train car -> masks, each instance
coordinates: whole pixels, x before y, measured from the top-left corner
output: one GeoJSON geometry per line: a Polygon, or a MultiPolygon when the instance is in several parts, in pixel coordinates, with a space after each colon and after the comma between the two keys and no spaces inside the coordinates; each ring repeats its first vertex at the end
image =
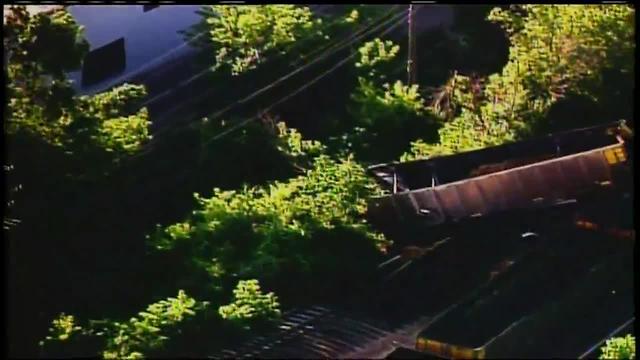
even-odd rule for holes
{"type": "MultiPolygon", "coordinates": [[[[623,335],[633,331],[634,308],[633,293],[633,259],[629,248],[631,244],[625,244],[616,254],[600,259],[595,267],[592,262],[581,258],[582,266],[554,266],[538,257],[531,259],[539,263],[537,271],[524,271],[516,269],[504,279],[460,304],[424,330],[417,336],[415,350],[434,356],[451,359],[456,358],[597,358],[597,351],[605,340],[615,335],[623,335]],[[555,281],[535,281],[550,275],[555,281]],[[610,309],[606,313],[601,309],[610,309]]],[[[590,257],[598,258],[598,250],[593,250],[590,257]]],[[[566,249],[565,257],[572,257],[571,249],[566,249]]]]}
{"type": "Polygon", "coordinates": [[[631,186],[631,158],[632,133],[623,121],[604,125],[558,133],[535,139],[425,160],[372,166],[367,170],[390,194],[370,199],[367,218],[376,227],[399,244],[415,243],[417,238],[433,233],[437,227],[441,230],[459,226],[462,221],[476,221],[506,214],[516,214],[521,217],[523,211],[538,214],[540,209],[575,203],[582,198],[604,189],[621,188],[628,190],[631,186]]]}

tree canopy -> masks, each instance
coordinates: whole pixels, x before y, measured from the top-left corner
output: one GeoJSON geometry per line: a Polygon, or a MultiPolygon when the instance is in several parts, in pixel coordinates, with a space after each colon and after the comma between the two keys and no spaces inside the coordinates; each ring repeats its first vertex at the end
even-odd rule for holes
{"type": "MultiPolygon", "coordinates": [[[[467,43],[475,38],[435,30],[424,36],[442,37],[442,59],[423,59],[426,77],[439,85],[432,89],[424,82],[405,84],[406,46],[396,35],[380,36],[392,26],[371,30],[399,13],[377,5],[339,6],[332,21],[313,13],[310,7],[294,5],[206,5],[201,14],[209,48],[202,49],[208,67],[214,67],[219,95],[198,94],[197,111],[236,102],[241,90],[277,80],[279,72],[306,69],[290,82],[261,91],[263,98],[203,120],[183,110],[172,115],[173,125],[150,148],[152,115],[142,104],[148,94],[143,84],[125,84],[92,96],[78,96],[65,74],[80,68],[89,48],[81,27],[66,10],[30,15],[24,6],[12,6],[5,23],[7,94],[5,133],[9,141],[11,216],[24,217],[24,226],[12,234],[12,304],[22,306],[10,321],[26,340],[40,336],[43,355],[63,357],[78,356],[117,358],[208,356],[211,351],[271,325],[283,311],[315,302],[339,302],[357,298],[375,286],[376,267],[391,242],[364,220],[368,199],[383,193],[365,172],[366,165],[396,160],[407,161],[487,147],[594,120],[590,118],[561,119],[555,114],[563,103],[588,113],[593,106],[603,122],[630,114],[634,80],[634,7],[627,5],[519,5],[494,7],[479,24],[496,24],[509,41],[507,62],[489,74],[491,54],[483,54],[482,65],[469,56],[463,70],[447,68],[450,59],[482,46],[467,43]],[[343,68],[306,67],[315,58],[349,60],[343,68]],[[308,89],[309,80],[326,72],[327,77],[308,89]],[[87,284],[86,294],[67,289],[87,284]],[[355,40],[353,34],[366,31],[370,34],[355,40]],[[273,107],[285,95],[293,99],[273,107]],[[274,58],[283,60],[270,68],[274,58]]],[[[625,351],[619,340],[610,345],[607,354],[625,351]]]]}

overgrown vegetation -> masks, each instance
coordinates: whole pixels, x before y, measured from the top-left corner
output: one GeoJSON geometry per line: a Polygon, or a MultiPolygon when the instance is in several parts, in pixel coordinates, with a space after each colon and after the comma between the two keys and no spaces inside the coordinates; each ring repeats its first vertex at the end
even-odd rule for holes
{"type": "Polygon", "coordinates": [[[216,68],[227,67],[231,69],[232,74],[237,75],[253,68],[264,61],[273,53],[283,53],[298,40],[307,41],[309,36],[319,34],[317,27],[321,20],[314,21],[309,8],[291,5],[238,6],[234,5],[211,5],[207,22],[211,39],[216,49],[216,68]]]}
{"type": "MultiPolygon", "coordinates": [[[[186,288],[211,293],[227,289],[241,278],[257,278],[277,289],[279,294],[293,291],[282,282],[286,278],[309,279],[299,287],[310,287],[302,292],[299,288],[289,295],[310,299],[315,295],[321,295],[337,273],[346,282],[356,282],[376,261],[376,244],[381,246],[382,238],[368,227],[363,218],[367,198],[377,192],[376,187],[352,157],[335,160],[322,153],[312,160],[310,169],[304,170],[304,174],[283,182],[276,181],[264,187],[247,187],[238,191],[223,191],[215,188],[212,197],[206,198],[196,194],[195,197],[199,205],[188,220],[157,231],[149,240],[157,250],[174,254],[171,258],[180,258],[187,270],[179,271],[184,276],[176,281],[186,288]],[[353,253],[360,253],[359,261],[346,261],[353,253]]],[[[301,145],[295,145],[288,150],[298,151],[309,144],[303,141],[301,145]]],[[[285,130],[282,134],[291,134],[285,130]]]]}
{"type": "Polygon", "coordinates": [[[227,305],[220,306],[219,311],[220,316],[224,319],[228,319],[245,328],[250,328],[250,322],[257,320],[262,320],[271,321],[279,318],[281,314],[278,301],[274,293],[262,294],[258,280],[240,280],[233,291],[234,295],[234,301],[227,305]]]}
{"type": "Polygon", "coordinates": [[[53,320],[48,336],[39,344],[50,356],[66,356],[79,354],[92,357],[100,353],[104,359],[139,359],[156,354],[163,348],[169,339],[169,335],[183,321],[205,307],[208,302],[199,302],[186,295],[184,291],[180,290],[177,297],[159,301],[148,306],[146,310],[124,322],[106,320],[92,321],[85,328],[76,324],[74,316],[62,313],[58,318],[53,320]],[[75,348],[76,352],[67,353],[63,351],[75,348]],[[91,344],[94,348],[83,348],[87,343],[91,344]]]}
{"type": "MultiPolygon", "coordinates": [[[[23,7],[13,7],[6,21],[4,43],[8,50],[5,131],[10,144],[9,161],[17,169],[11,179],[12,213],[23,222],[11,230],[11,308],[11,335],[27,344],[12,352],[26,354],[41,339],[42,356],[119,358],[207,356],[216,349],[269,325],[286,309],[313,303],[362,301],[375,282],[375,268],[389,242],[364,220],[367,199],[381,191],[365,173],[365,165],[398,159],[402,161],[453,153],[511,141],[544,131],[629,115],[630,103],[624,102],[633,89],[634,9],[626,5],[518,5],[493,9],[487,19],[501,27],[511,42],[506,66],[491,74],[491,55],[485,55],[475,75],[473,57],[442,84],[433,79],[447,78],[446,53],[438,63],[427,60],[419,67],[438,88],[434,93],[424,81],[410,85],[403,82],[406,69],[404,42],[378,38],[379,31],[336,54],[356,53],[352,63],[300,95],[253,123],[212,142],[212,138],[241,121],[262,104],[250,103],[220,118],[197,120],[158,139],[149,149],[151,115],[139,105],[146,96],[145,86],[127,84],[93,96],[76,96],[64,74],[79,68],[89,48],[80,28],[66,11],[30,16],[23,7]],[[559,104],[585,97],[602,118],[556,122],[559,104]],[[57,313],[48,334],[45,330],[57,313]]],[[[391,13],[388,7],[369,5],[340,6],[333,18],[313,14],[309,7],[290,5],[237,6],[212,4],[202,11],[209,57],[224,93],[244,81],[251,85],[258,76],[276,80],[269,63],[274,58],[286,70],[314,59],[358,30],[365,29],[391,13]]],[[[467,36],[443,36],[445,45],[464,55],[479,47],[467,29],[456,29],[467,36]]],[[[285,83],[288,95],[325,68],[301,74],[298,87],[285,83]]],[[[276,93],[264,101],[269,105],[282,97],[276,93]]],[[[208,96],[206,103],[224,100],[208,96]]]]}
{"type": "Polygon", "coordinates": [[[7,74],[8,78],[7,93],[9,101],[6,110],[5,132],[9,134],[25,133],[71,152],[77,157],[93,155],[98,151],[111,152],[116,158],[134,152],[148,139],[148,114],[145,108],[137,109],[135,105],[147,94],[142,86],[124,85],[97,96],[76,98],[65,73],[79,68],[82,60],[88,51],[88,44],[82,37],[82,30],[67,11],[57,11],[49,16],[42,13],[31,16],[24,6],[11,6],[6,19],[4,44],[8,52],[7,74]],[[51,50],[51,44],[56,44],[56,51],[51,50]]]}
{"type": "Polygon", "coordinates": [[[635,336],[629,334],[624,337],[615,337],[607,340],[606,345],[601,348],[601,353],[598,359],[635,359],[635,336]]]}
{"type": "Polygon", "coordinates": [[[507,9],[494,8],[487,19],[499,24],[510,37],[509,60],[501,72],[487,77],[474,77],[455,74],[437,93],[431,106],[431,110],[448,120],[440,131],[440,142],[431,147],[419,142],[412,146],[412,152],[403,156],[404,160],[427,157],[433,154],[458,152],[511,141],[543,130],[568,128],[576,124],[562,118],[565,123],[548,124],[558,120],[548,118],[555,104],[582,95],[596,103],[605,119],[582,119],[581,123],[616,120],[616,117],[630,117],[630,112],[620,112],[620,109],[629,109],[630,102],[619,103],[630,99],[633,75],[634,30],[634,9],[627,5],[601,5],[588,7],[577,5],[514,5],[507,9]],[[617,102],[617,110],[611,107],[613,102],[617,102]],[[615,80],[617,90],[611,87],[615,80]]]}

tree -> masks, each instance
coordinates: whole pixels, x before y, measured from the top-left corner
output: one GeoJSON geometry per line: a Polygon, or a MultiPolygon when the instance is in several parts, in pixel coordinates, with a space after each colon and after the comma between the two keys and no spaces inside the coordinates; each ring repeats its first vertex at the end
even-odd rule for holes
{"type": "MultiPolygon", "coordinates": [[[[603,108],[615,103],[615,99],[623,96],[611,92],[611,78],[622,78],[622,84],[633,80],[634,26],[634,8],[628,5],[514,5],[508,9],[494,8],[490,13],[488,19],[501,25],[510,39],[509,60],[500,73],[483,78],[455,75],[434,98],[431,108],[447,120],[440,132],[440,144],[428,149],[421,145],[414,146],[414,150],[422,149],[423,153],[406,154],[405,159],[428,156],[440,146],[450,153],[498,144],[531,135],[540,130],[549,112],[560,100],[579,95],[589,98],[603,108]],[[454,137],[461,137],[469,141],[457,141],[454,137]]],[[[626,85],[619,88],[630,88],[626,85]]]]}
{"type": "MultiPolygon", "coordinates": [[[[12,188],[22,186],[22,191],[10,194],[15,203],[11,208],[12,217],[18,218],[25,225],[12,229],[9,240],[12,262],[25,265],[12,268],[10,282],[14,287],[12,291],[11,352],[22,352],[20,356],[33,357],[37,340],[50,314],[58,312],[59,302],[70,303],[79,296],[60,289],[69,284],[77,259],[75,252],[82,251],[85,257],[89,257],[82,244],[90,243],[92,248],[96,249],[105,244],[94,240],[101,235],[94,235],[91,243],[78,231],[78,227],[90,222],[84,217],[95,205],[78,209],[79,201],[101,200],[98,192],[85,189],[95,189],[106,173],[115,171],[115,162],[121,162],[140,150],[142,146],[150,137],[148,130],[149,121],[146,109],[140,109],[140,101],[146,94],[143,86],[127,85],[93,96],[77,97],[65,74],[80,67],[89,47],[82,35],[82,29],[66,10],[61,9],[51,13],[30,14],[25,6],[11,6],[5,9],[4,37],[3,42],[5,49],[6,100],[4,129],[8,145],[7,150],[8,163],[15,167],[11,174],[12,188]],[[16,290],[25,285],[32,290],[27,294],[16,290]],[[35,303],[39,309],[38,313],[31,311],[35,303]]],[[[90,272],[85,265],[82,271],[90,272]]]]}
{"type": "Polygon", "coordinates": [[[74,316],[62,313],[58,318],[54,319],[48,335],[40,344],[44,351],[55,356],[61,356],[60,351],[66,351],[64,356],[85,356],[94,357],[100,353],[103,359],[140,359],[154,354],[162,349],[170,339],[168,334],[181,323],[206,307],[209,303],[197,301],[180,290],[175,298],[171,297],[149,305],[146,310],[131,318],[126,322],[113,321],[106,319],[89,321],[88,325],[82,327],[76,323],[74,316]],[[93,353],[87,353],[82,347],[88,338],[93,340],[93,353]]]}
{"type": "Polygon", "coordinates": [[[629,334],[624,337],[615,337],[607,340],[606,345],[601,348],[601,354],[598,359],[635,359],[635,336],[629,334]]]}
{"type": "Polygon", "coordinates": [[[149,242],[160,254],[166,253],[169,258],[181,257],[184,261],[170,272],[171,280],[193,292],[223,294],[241,278],[255,278],[275,289],[285,297],[289,295],[307,297],[322,290],[337,269],[329,264],[342,263],[341,276],[346,281],[353,281],[371,267],[377,257],[376,246],[384,245],[382,236],[371,230],[362,216],[366,209],[366,199],[379,190],[352,157],[335,160],[321,153],[311,161],[311,167],[301,175],[284,182],[276,181],[264,187],[247,187],[238,191],[223,191],[215,189],[210,199],[195,195],[198,207],[187,220],[164,228],[159,227],[156,233],[149,237],[149,242]],[[305,283],[314,285],[309,292],[292,290],[285,278],[305,278],[305,283]],[[359,261],[345,260],[354,253],[360,253],[359,261]]]}
{"type": "Polygon", "coordinates": [[[216,50],[216,68],[225,67],[230,67],[232,74],[237,75],[254,68],[273,53],[285,53],[290,45],[313,34],[318,23],[313,21],[309,8],[292,5],[269,5],[249,6],[227,5],[211,5],[207,12],[208,16],[206,20],[211,38],[216,50]]]}
{"type": "Polygon", "coordinates": [[[399,46],[390,41],[383,41],[379,39],[375,39],[362,45],[358,50],[360,56],[356,63],[356,67],[360,70],[361,74],[358,78],[358,85],[351,97],[353,103],[350,109],[351,123],[363,130],[353,133],[348,140],[354,144],[354,151],[362,160],[378,162],[391,160],[399,156],[411,141],[421,137],[431,138],[437,126],[435,119],[427,110],[417,85],[407,86],[397,79],[393,84],[389,83],[385,75],[391,73],[393,68],[397,68],[399,64],[396,58],[399,51],[399,46]]]}
{"type": "Polygon", "coordinates": [[[9,134],[25,133],[80,156],[87,150],[102,150],[113,153],[115,158],[130,154],[140,148],[142,143],[149,139],[148,128],[149,123],[146,108],[139,109],[140,100],[146,95],[144,87],[126,84],[120,87],[94,96],[77,98],[65,74],[81,67],[82,60],[88,51],[88,44],[82,36],[82,29],[66,10],[58,10],[50,14],[40,13],[31,16],[25,6],[11,6],[6,19],[4,43],[9,52],[6,69],[8,81],[7,93],[9,101],[6,110],[5,132],[9,134]],[[56,44],[55,48],[50,47],[52,43],[56,44]]]}
{"type": "Polygon", "coordinates": [[[241,326],[246,328],[250,328],[251,324],[260,321],[270,321],[279,318],[281,314],[277,297],[272,291],[266,294],[262,293],[258,280],[240,280],[233,291],[234,295],[234,301],[227,305],[219,306],[219,313],[221,317],[237,323],[241,326]]]}

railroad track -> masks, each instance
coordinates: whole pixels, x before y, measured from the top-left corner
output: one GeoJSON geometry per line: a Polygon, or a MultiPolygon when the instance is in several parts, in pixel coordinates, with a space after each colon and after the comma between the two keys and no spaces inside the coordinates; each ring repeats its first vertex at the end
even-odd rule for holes
{"type": "Polygon", "coordinates": [[[285,314],[276,331],[268,335],[256,337],[237,350],[225,350],[213,358],[330,358],[345,357],[345,354],[356,354],[367,351],[369,347],[375,347],[381,344],[386,343],[396,335],[393,331],[384,325],[374,322],[369,319],[346,314],[339,310],[317,306],[308,309],[294,310],[285,314]]]}
{"type": "Polygon", "coordinates": [[[284,314],[277,330],[265,335],[258,336],[234,350],[224,350],[212,358],[383,358],[399,348],[414,348],[417,334],[451,309],[462,298],[493,281],[490,274],[497,265],[530,249],[529,245],[503,247],[503,251],[494,251],[486,256],[478,256],[479,244],[468,239],[461,239],[456,243],[448,244],[421,260],[412,272],[400,274],[392,287],[386,288],[386,301],[393,301],[396,306],[387,305],[384,300],[369,308],[361,307],[361,311],[318,306],[307,309],[293,310],[284,314]],[[429,285],[415,294],[424,296],[423,301],[416,302],[398,291],[407,286],[423,288],[416,278],[428,279],[429,285]],[[447,262],[466,264],[453,276],[439,276],[434,268],[446,266],[447,262]],[[460,251],[459,247],[464,247],[467,251],[460,251]],[[439,294],[434,298],[433,293],[439,294]]]}
{"type": "MultiPolygon", "coordinates": [[[[388,290],[388,300],[395,300],[396,306],[392,309],[388,303],[354,311],[327,306],[296,310],[286,313],[277,330],[269,334],[257,337],[237,349],[223,351],[214,358],[391,358],[400,349],[415,349],[418,337],[430,333],[443,335],[442,341],[449,339],[463,343],[468,339],[478,338],[477,343],[487,342],[486,350],[498,356],[507,356],[515,351],[522,356],[536,354],[541,356],[554,351],[572,357],[582,354],[588,347],[601,342],[603,336],[611,331],[612,322],[624,315],[629,301],[626,292],[621,297],[606,299],[599,294],[607,294],[606,288],[614,283],[608,280],[628,270],[629,242],[621,250],[618,242],[595,235],[558,243],[558,239],[541,243],[511,242],[512,247],[506,248],[510,241],[494,242],[501,250],[492,249],[485,255],[474,239],[463,239],[444,245],[426,258],[411,271],[401,275],[388,290]],[[609,321],[598,322],[602,316],[594,316],[575,325],[573,319],[596,313],[598,308],[607,305],[619,307],[621,311],[609,321]],[[525,282],[530,287],[548,279],[553,282],[555,270],[564,273],[559,284],[551,284],[556,290],[545,290],[550,284],[541,284],[540,290],[522,291],[525,282]],[[581,254],[585,257],[574,264],[565,266],[572,252],[579,244],[584,244],[581,254]],[[584,334],[584,339],[564,344],[567,333],[584,334]],[[509,310],[494,321],[486,321],[498,309],[509,310]],[[528,335],[534,337],[534,345],[523,344],[528,335]],[[601,299],[583,304],[584,296],[601,299]],[[574,275],[579,284],[569,286],[574,275]],[[524,304],[530,296],[534,296],[532,304],[524,304]],[[567,319],[556,321],[558,314],[564,315],[567,319]],[[592,324],[593,334],[589,333],[588,324],[592,324]],[[588,285],[594,282],[600,284],[593,288],[588,285]],[[449,271],[439,272],[444,266],[449,271]],[[468,264],[464,268],[455,264],[468,264]],[[568,322],[572,322],[572,326],[563,326],[568,322]],[[416,283],[421,278],[425,284],[416,283]],[[563,348],[553,348],[560,343],[563,348]],[[500,267],[506,262],[512,265],[500,267]]],[[[426,356],[446,358],[451,357],[443,348],[426,356]]],[[[617,288],[628,287],[626,279],[617,281],[617,288]]]]}

